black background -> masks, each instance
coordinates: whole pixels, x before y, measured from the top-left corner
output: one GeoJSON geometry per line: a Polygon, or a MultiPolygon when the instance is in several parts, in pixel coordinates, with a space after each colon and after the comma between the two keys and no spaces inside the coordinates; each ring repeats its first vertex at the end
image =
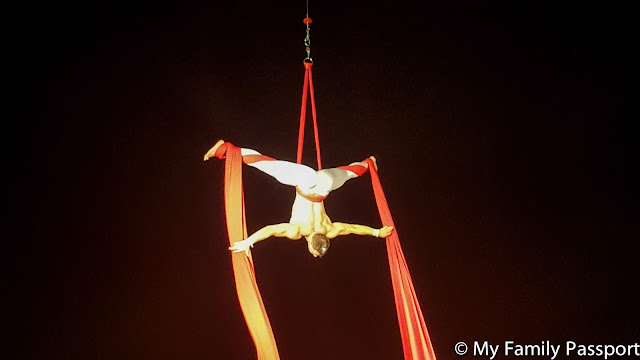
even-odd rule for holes
{"type": "MultiPolygon", "coordinates": [[[[640,338],[638,300],[638,122],[632,115],[638,87],[631,79],[638,60],[637,33],[630,6],[576,2],[543,5],[530,2],[445,2],[427,3],[311,1],[312,55],[324,167],[341,166],[374,154],[435,350],[440,359],[457,358],[452,349],[457,341],[521,342],[633,343],[640,338]]],[[[9,211],[3,218],[3,264],[7,351],[28,359],[253,359],[255,352],[235,296],[222,203],[223,161],[202,162],[202,155],[220,138],[283,160],[295,160],[304,52],[304,2],[93,1],[6,6],[5,12],[5,97],[3,175],[9,211]]],[[[403,357],[383,241],[351,236],[335,240],[326,258],[313,259],[304,243],[271,238],[253,249],[258,280],[283,359],[397,359],[403,357]]],[[[262,173],[246,167],[245,180],[249,231],[288,219],[293,192],[262,173]]],[[[367,176],[349,182],[324,202],[333,220],[381,226],[367,176]]],[[[304,162],[315,166],[310,135],[304,162]]]]}

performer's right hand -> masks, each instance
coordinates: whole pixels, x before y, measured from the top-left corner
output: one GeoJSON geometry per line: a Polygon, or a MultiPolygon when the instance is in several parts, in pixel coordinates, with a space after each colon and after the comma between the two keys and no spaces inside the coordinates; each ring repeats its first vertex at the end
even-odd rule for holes
{"type": "Polygon", "coordinates": [[[384,226],[384,227],[379,229],[379,233],[378,237],[381,238],[385,238],[392,234],[394,228],[391,226],[384,226]]]}
{"type": "Polygon", "coordinates": [[[234,252],[240,252],[244,251],[248,257],[249,253],[249,249],[253,246],[253,241],[250,240],[252,239],[246,239],[244,240],[235,242],[229,249],[230,250],[234,252]]]}

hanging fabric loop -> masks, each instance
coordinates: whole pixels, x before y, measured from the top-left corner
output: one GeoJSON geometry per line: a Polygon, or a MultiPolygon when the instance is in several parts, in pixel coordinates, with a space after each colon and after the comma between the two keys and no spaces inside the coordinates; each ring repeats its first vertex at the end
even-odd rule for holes
{"type": "Polygon", "coordinates": [[[313,63],[304,61],[305,72],[305,76],[303,84],[303,88],[301,110],[297,156],[297,163],[302,163],[302,159],[304,143],[304,138],[308,92],[309,94],[310,92],[312,115],[314,127],[314,132],[318,170],[322,170],[321,160],[319,136],[316,111],[314,91],[312,77],[312,70],[313,63]]]}

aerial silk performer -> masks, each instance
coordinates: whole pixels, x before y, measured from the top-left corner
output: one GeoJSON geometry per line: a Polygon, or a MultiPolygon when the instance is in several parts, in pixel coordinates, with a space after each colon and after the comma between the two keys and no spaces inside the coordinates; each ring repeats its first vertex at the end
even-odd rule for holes
{"type": "MultiPolygon", "coordinates": [[[[329,249],[331,239],[341,235],[356,234],[385,238],[391,234],[393,227],[387,226],[377,229],[362,225],[358,225],[336,222],[332,222],[326,213],[323,202],[330,192],[341,187],[347,180],[361,176],[367,171],[369,164],[365,162],[355,162],[349,165],[331,169],[315,170],[305,165],[274,159],[251,149],[240,148],[243,163],[253,167],[273,177],[281,183],[290,186],[295,186],[296,194],[289,222],[265,226],[244,240],[235,242],[229,249],[235,252],[247,252],[257,242],[272,237],[284,237],[294,240],[305,238],[308,244],[308,250],[315,257],[323,257],[329,249]]],[[[232,144],[221,140],[208,151],[204,158],[205,161],[215,156],[220,159],[224,159],[228,148],[234,148],[232,144]]],[[[369,158],[375,165],[375,158],[369,158]]]]}
{"type": "Polygon", "coordinates": [[[237,147],[220,139],[204,156],[205,162],[211,158],[225,159],[225,211],[237,293],[241,308],[256,348],[258,360],[280,360],[279,353],[266,311],[256,282],[251,250],[255,243],[273,236],[284,237],[294,240],[306,238],[308,251],[316,258],[324,256],[329,249],[330,239],[347,234],[367,235],[386,239],[386,244],[397,315],[405,360],[437,360],[431,342],[388,205],[377,172],[377,163],[373,156],[362,161],[330,169],[322,169],[311,68],[309,25],[312,20],[307,16],[304,20],[308,31],[305,40],[307,56],[304,62],[305,69],[298,146],[297,163],[277,160],[250,149],[237,147]],[[242,170],[243,164],[253,167],[273,177],[282,184],[295,187],[296,193],[289,222],[264,226],[249,237],[247,233],[242,182],[242,170]],[[348,180],[364,175],[369,170],[376,202],[383,226],[377,229],[362,225],[332,222],[325,212],[323,201],[331,191],[338,189],[348,180]],[[301,164],[308,93],[311,101],[318,170],[301,164]]]}

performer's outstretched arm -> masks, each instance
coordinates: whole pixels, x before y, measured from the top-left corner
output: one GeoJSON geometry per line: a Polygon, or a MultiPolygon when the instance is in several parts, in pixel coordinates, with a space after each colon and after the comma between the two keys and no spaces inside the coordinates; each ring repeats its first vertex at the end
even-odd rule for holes
{"type": "Polygon", "coordinates": [[[235,242],[229,249],[235,252],[248,251],[255,243],[273,236],[280,237],[286,237],[293,240],[301,239],[300,226],[288,223],[280,223],[282,224],[268,225],[257,231],[246,239],[241,241],[235,242]]]}
{"type": "MultiPolygon", "coordinates": [[[[346,235],[350,234],[363,235],[367,235],[374,236],[380,238],[385,238],[391,234],[394,228],[390,226],[385,226],[379,229],[375,229],[367,226],[361,225],[349,224],[334,222],[333,224],[335,231],[335,236],[346,235]]],[[[330,235],[334,235],[332,231],[330,235]]]]}

